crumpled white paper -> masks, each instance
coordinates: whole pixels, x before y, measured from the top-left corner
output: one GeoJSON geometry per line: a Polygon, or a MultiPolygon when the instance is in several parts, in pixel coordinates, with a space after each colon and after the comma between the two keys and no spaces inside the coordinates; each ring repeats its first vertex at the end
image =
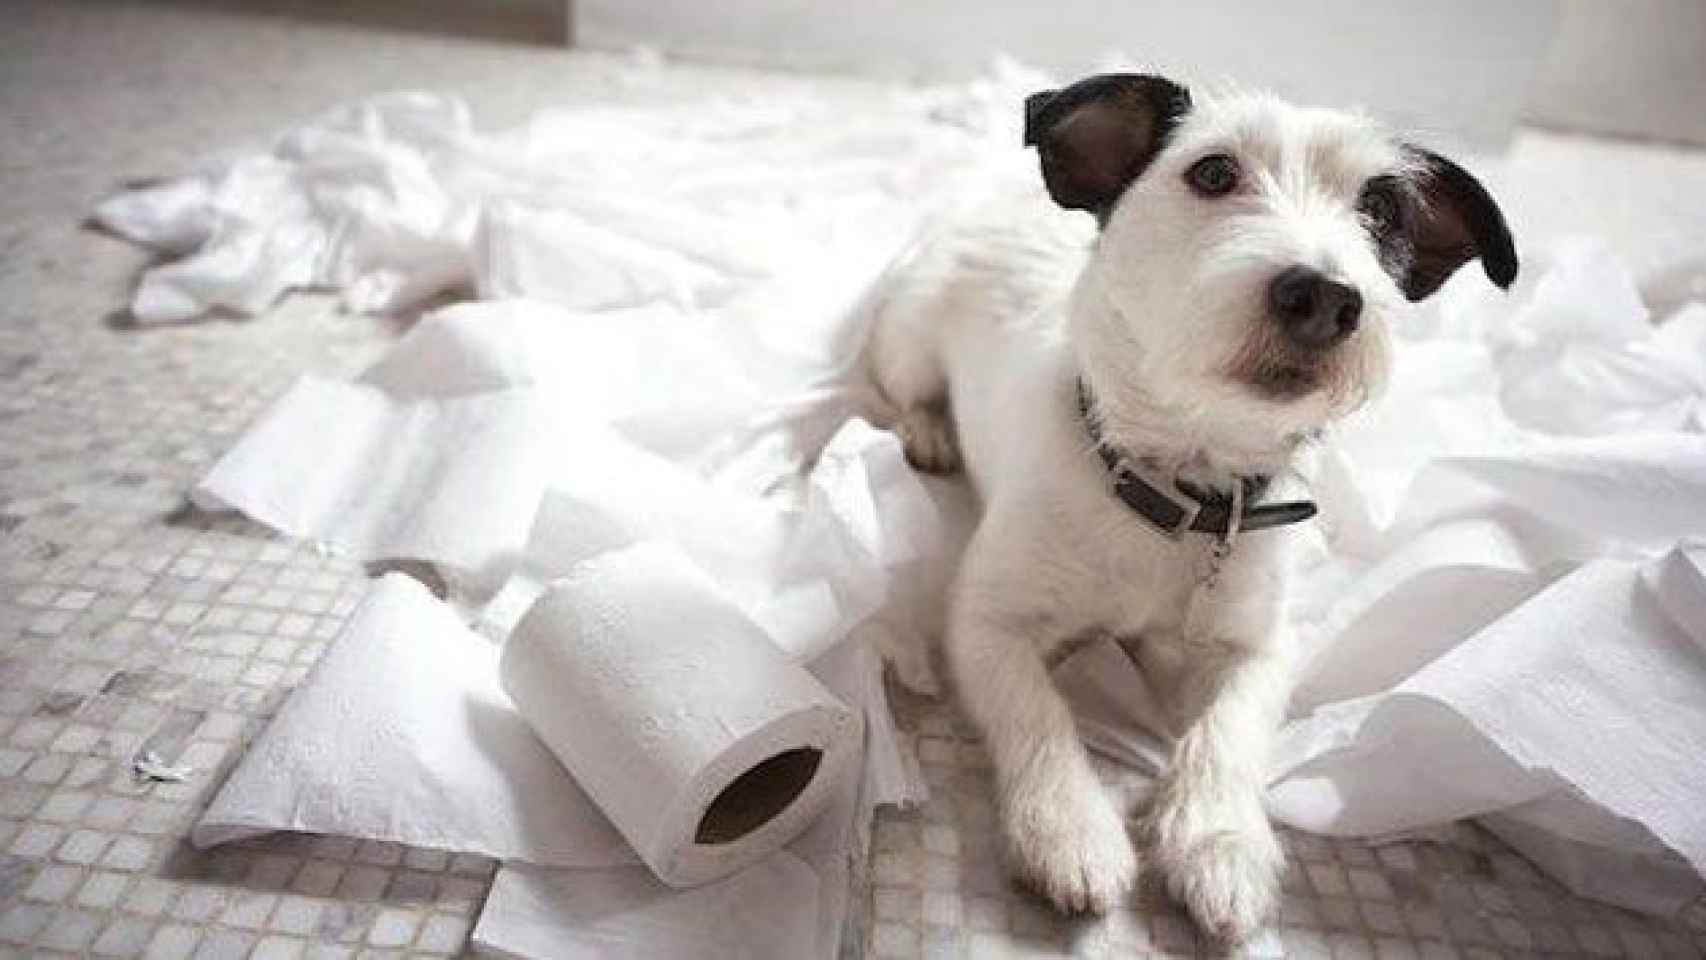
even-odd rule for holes
{"type": "MultiPolygon", "coordinates": [[[[200,502],[235,507],[292,533],[341,543],[370,559],[423,559],[466,601],[482,601],[513,571],[522,575],[484,611],[486,626],[500,633],[511,601],[583,548],[552,535],[530,547],[525,534],[554,526],[613,544],[660,533],[676,539],[772,630],[806,637],[796,654],[863,648],[833,641],[844,629],[918,644],[951,561],[940,554],[971,522],[962,497],[914,498],[892,448],[850,436],[856,470],[821,467],[870,491],[864,500],[796,475],[871,397],[855,363],[871,298],[951,184],[978,178],[999,142],[1012,152],[1023,79],[846,118],[811,103],[553,115],[504,136],[479,136],[454,100],[409,94],[350,105],[281,138],[274,149],[107,201],[96,216],[111,229],[184,257],[145,275],[132,309],[141,320],[185,318],[212,308],[254,312],[296,286],[335,286],[356,309],[391,309],[456,285],[515,299],[463,305],[432,315],[356,385],[306,383],[285,399],[197,489],[200,502]],[[782,517],[827,494],[836,556],[883,555],[874,581],[819,574],[767,546],[786,541],[787,521],[754,520],[752,543],[724,543],[725,496],[787,499],[782,517]],[[308,435],[347,416],[362,441],[338,452],[308,435]],[[946,501],[946,528],[914,545],[905,536],[946,501]]],[[[1276,762],[1271,808],[1282,821],[1321,831],[1381,836],[1475,815],[1578,892],[1664,913],[1699,891],[1706,846],[1698,757],[1704,752],[1700,548],[1706,517],[1706,306],[1648,317],[1634,280],[1608,251],[1581,241],[1525,250],[1524,275],[1508,297],[1465,270],[1401,331],[1389,394],[1327,438],[1312,485],[1323,510],[1294,587],[1291,624],[1307,656],[1276,762]]],[[[1092,747],[1152,771],[1166,761],[1136,673],[1116,645],[1088,647],[1059,668],[1092,747]]],[[[537,910],[566,888],[518,881],[501,882],[479,934],[500,950],[551,931],[537,910]]],[[[904,765],[890,755],[884,782],[904,793],[904,765]]]]}
{"type": "MultiPolygon", "coordinates": [[[[821,465],[795,494],[811,508],[794,517],[788,496],[760,499],[749,483],[711,481],[697,462],[722,463],[796,430],[760,405],[757,381],[740,369],[728,346],[672,317],[681,334],[671,337],[662,317],[632,313],[610,316],[567,311],[546,304],[508,301],[456,306],[426,318],[355,384],[304,376],[274,404],[195,487],[191,497],[204,510],[235,509],[290,535],[326,542],[384,566],[407,560],[427,562],[458,599],[483,602],[517,569],[537,517],[547,525],[529,556],[545,580],[595,553],[662,532],[686,544],[761,621],[760,605],[799,607],[813,590],[838,590],[856,622],[883,596],[883,583],[853,576],[862,556],[880,554],[896,565],[930,550],[936,535],[931,514],[906,507],[926,502],[892,439],[867,427],[842,429],[816,453],[821,465]],[[783,582],[789,564],[800,567],[800,583],[783,582]]],[[[741,460],[762,463],[763,483],[782,482],[800,461],[785,449],[741,460]]],[[[829,407],[802,415],[837,430],[829,407]]],[[[821,649],[830,633],[810,642],[821,649]]]]}
{"type": "Polygon", "coordinates": [[[215,309],[252,316],[295,288],[337,288],[353,310],[399,310],[443,291],[469,287],[487,300],[525,295],[588,310],[662,303],[697,310],[726,304],[763,281],[815,266],[909,220],[897,211],[967,163],[980,139],[956,123],[930,122],[919,97],[873,103],[859,115],[811,98],[694,104],[654,110],[589,109],[540,113],[521,128],[488,135],[475,131],[467,106],[459,99],[426,93],[396,93],[350,103],[279,136],[269,152],[210,162],[196,173],[118,194],[96,207],[95,220],[110,231],[180,257],[145,272],[130,307],[139,323],[185,320],[215,309]]]}

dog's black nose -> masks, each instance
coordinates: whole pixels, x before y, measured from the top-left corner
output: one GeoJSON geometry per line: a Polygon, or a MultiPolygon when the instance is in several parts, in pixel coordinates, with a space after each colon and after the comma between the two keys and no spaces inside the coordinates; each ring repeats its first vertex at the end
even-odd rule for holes
{"type": "Polygon", "coordinates": [[[1354,287],[1332,280],[1310,267],[1293,266],[1280,273],[1272,282],[1269,289],[1269,299],[1272,312],[1288,339],[1299,346],[1314,349],[1324,349],[1342,341],[1357,329],[1363,303],[1361,295],[1354,287]]]}

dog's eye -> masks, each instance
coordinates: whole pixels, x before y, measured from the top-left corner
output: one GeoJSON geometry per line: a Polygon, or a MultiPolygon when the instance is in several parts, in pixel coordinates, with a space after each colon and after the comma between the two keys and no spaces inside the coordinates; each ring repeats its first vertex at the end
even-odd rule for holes
{"type": "Polygon", "coordinates": [[[1224,195],[1232,191],[1238,185],[1239,171],[1237,161],[1227,154],[1213,154],[1199,159],[1187,170],[1186,179],[1190,186],[1201,195],[1215,197],[1224,195]]]}
{"type": "Polygon", "coordinates": [[[1384,234],[1399,226],[1402,213],[1401,205],[1394,186],[1389,182],[1377,179],[1366,186],[1359,201],[1358,208],[1376,234],[1384,234]]]}

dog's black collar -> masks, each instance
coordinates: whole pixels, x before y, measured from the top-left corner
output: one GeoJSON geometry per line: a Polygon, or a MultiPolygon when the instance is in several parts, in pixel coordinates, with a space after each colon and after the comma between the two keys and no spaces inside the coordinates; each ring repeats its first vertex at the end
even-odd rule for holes
{"type": "Polygon", "coordinates": [[[1165,535],[1175,538],[1188,531],[1227,536],[1230,532],[1259,530],[1306,521],[1318,512],[1313,501],[1293,501],[1257,505],[1271,484],[1271,477],[1264,475],[1240,476],[1241,496],[1235,497],[1230,491],[1208,490],[1187,482],[1144,476],[1143,466],[1104,441],[1098,418],[1094,415],[1088,386],[1080,379],[1077,384],[1078,408],[1088,434],[1111,479],[1112,491],[1126,506],[1165,535]],[[1235,501],[1241,502],[1236,527],[1231,524],[1235,501]]]}

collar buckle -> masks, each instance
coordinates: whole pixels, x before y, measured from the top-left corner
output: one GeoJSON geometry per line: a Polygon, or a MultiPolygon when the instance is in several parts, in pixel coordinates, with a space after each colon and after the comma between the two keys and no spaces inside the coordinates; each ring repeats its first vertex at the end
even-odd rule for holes
{"type": "Polygon", "coordinates": [[[1177,489],[1172,479],[1141,463],[1122,457],[1117,470],[1112,472],[1115,495],[1158,532],[1173,540],[1180,540],[1186,532],[1190,531],[1204,509],[1202,502],[1177,489]]]}

